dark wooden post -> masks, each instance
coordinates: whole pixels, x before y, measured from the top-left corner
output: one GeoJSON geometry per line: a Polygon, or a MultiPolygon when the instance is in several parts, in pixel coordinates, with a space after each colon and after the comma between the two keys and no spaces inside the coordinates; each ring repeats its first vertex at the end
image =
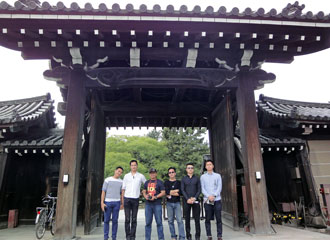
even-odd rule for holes
{"type": "Polygon", "coordinates": [[[7,165],[8,154],[4,152],[1,152],[5,149],[0,149],[0,215],[2,212],[4,204],[5,188],[5,187],[7,175],[6,172],[8,168],[7,165]]]}
{"type": "Polygon", "coordinates": [[[65,122],[64,137],[62,148],[62,152],[58,188],[58,198],[56,218],[56,226],[55,239],[62,240],[71,239],[75,237],[76,233],[77,208],[79,181],[80,169],[83,127],[85,107],[85,72],[81,69],[75,69],[70,72],[70,80],[68,92],[66,118],[65,122]],[[66,186],[63,182],[63,175],[69,175],[69,181],[66,186]]]}
{"type": "Polygon", "coordinates": [[[222,101],[211,114],[211,132],[213,156],[215,167],[215,171],[220,173],[222,178],[222,191],[221,195],[222,199],[222,217],[223,221],[236,230],[239,230],[238,210],[237,201],[236,169],[234,147],[234,136],[231,103],[230,95],[227,93],[222,101]]]}
{"type": "Polygon", "coordinates": [[[2,151],[0,148],[0,189],[1,191],[2,183],[4,178],[6,165],[7,159],[8,154],[3,152],[2,151]]]}
{"type": "Polygon", "coordinates": [[[244,172],[247,198],[249,223],[249,231],[254,234],[268,234],[272,233],[270,224],[268,203],[267,198],[266,183],[260,145],[259,138],[259,131],[255,104],[254,91],[254,85],[253,80],[249,72],[241,72],[239,75],[239,86],[236,93],[238,114],[242,147],[242,154],[244,166],[244,172]],[[260,172],[261,178],[258,182],[256,179],[256,172],[260,172]]]}
{"type": "Polygon", "coordinates": [[[100,221],[100,199],[102,183],[103,183],[104,168],[105,134],[104,115],[99,103],[97,93],[95,90],[92,94],[91,103],[90,127],[89,148],[89,152],[88,159],[86,191],[85,208],[84,232],[87,236],[100,221]]]}
{"type": "MultiPolygon", "coordinates": [[[[101,157],[101,161],[97,162],[100,164],[98,170],[98,175],[97,173],[99,188],[98,190],[100,195],[102,185],[103,185],[104,176],[105,166],[105,160],[106,142],[106,136],[107,136],[106,132],[105,119],[103,115],[103,121],[104,121],[103,125],[102,134],[100,137],[100,147],[101,145],[100,152],[102,153],[101,157]]],[[[97,223],[97,227],[100,227],[102,224],[102,217],[103,213],[99,205],[98,210],[99,208],[99,218],[97,223]]],[[[100,204],[100,201],[97,203],[100,204]]]]}

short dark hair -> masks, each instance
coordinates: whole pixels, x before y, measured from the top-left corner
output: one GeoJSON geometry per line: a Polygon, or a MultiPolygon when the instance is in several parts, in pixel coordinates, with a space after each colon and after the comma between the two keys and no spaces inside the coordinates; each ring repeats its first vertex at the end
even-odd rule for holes
{"type": "Polygon", "coordinates": [[[138,164],[137,160],[134,160],[134,159],[130,161],[130,166],[134,161],[138,166],[138,164]]]}
{"type": "Polygon", "coordinates": [[[211,162],[214,166],[214,162],[212,160],[208,159],[207,161],[206,159],[204,164],[206,165],[206,163],[211,162]]]}
{"type": "Polygon", "coordinates": [[[118,168],[117,166],[115,170],[120,169],[123,171],[123,168],[120,166],[118,166],[118,168]]]}
{"type": "Polygon", "coordinates": [[[186,168],[189,164],[190,165],[194,166],[194,164],[190,162],[186,164],[186,168]]]}
{"type": "Polygon", "coordinates": [[[173,172],[176,172],[176,168],[174,167],[170,167],[169,166],[168,171],[172,169],[175,171],[173,172]]]}

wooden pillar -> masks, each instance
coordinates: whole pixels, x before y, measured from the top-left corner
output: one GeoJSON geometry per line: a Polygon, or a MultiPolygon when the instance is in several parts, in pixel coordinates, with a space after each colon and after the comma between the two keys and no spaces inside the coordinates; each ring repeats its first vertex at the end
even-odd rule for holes
{"type": "Polygon", "coordinates": [[[80,172],[80,167],[82,148],[82,138],[85,107],[85,74],[83,70],[79,68],[71,70],[70,75],[70,81],[68,91],[66,116],[63,142],[58,189],[58,198],[56,218],[56,225],[55,240],[66,240],[75,238],[76,232],[77,210],[78,193],[80,172]],[[65,185],[63,182],[63,175],[69,175],[69,182],[65,185]]]}
{"type": "Polygon", "coordinates": [[[214,161],[214,151],[213,147],[214,148],[213,138],[212,123],[213,125],[212,120],[212,116],[209,116],[208,122],[209,126],[208,133],[209,142],[210,154],[212,160],[214,161]]]}
{"type": "Polygon", "coordinates": [[[249,72],[240,72],[239,77],[239,86],[236,93],[238,114],[242,147],[242,154],[244,166],[244,173],[246,188],[249,223],[249,231],[254,234],[268,234],[272,233],[270,224],[268,203],[267,198],[266,183],[259,139],[259,132],[257,116],[255,104],[254,91],[254,85],[253,80],[249,72]],[[256,172],[260,172],[261,178],[258,182],[256,179],[256,172]]]}
{"type": "MultiPolygon", "coordinates": [[[[105,176],[104,177],[105,167],[105,160],[106,142],[106,135],[107,137],[106,131],[105,120],[103,117],[104,122],[103,126],[104,126],[101,137],[100,136],[101,141],[100,144],[101,148],[100,150],[102,154],[102,157],[100,163],[98,174],[99,189],[102,187],[105,176]],[[105,142],[102,142],[103,141],[105,142]]],[[[99,218],[97,223],[97,227],[100,227],[102,224],[102,217],[103,213],[99,205],[99,218]]],[[[100,204],[100,201],[97,203],[100,204]]],[[[102,192],[101,191],[101,190],[98,191],[102,192]]]]}
{"type": "MultiPolygon", "coordinates": [[[[5,213],[1,211],[5,210],[4,209],[5,191],[6,188],[5,187],[7,175],[6,172],[8,172],[8,170],[6,170],[8,155],[7,153],[1,152],[1,148],[0,150],[0,214],[1,214],[5,213]]],[[[6,213],[7,215],[7,212],[6,213]]]]}
{"type": "Polygon", "coordinates": [[[212,151],[215,167],[215,171],[221,174],[222,180],[222,191],[221,195],[222,201],[222,216],[223,222],[235,230],[239,230],[238,208],[237,203],[236,169],[234,147],[234,136],[232,115],[230,94],[226,94],[224,98],[211,114],[211,125],[212,151]]]}
{"type": "Polygon", "coordinates": [[[0,189],[1,191],[3,180],[4,178],[6,165],[7,159],[8,154],[0,151],[0,189]]]}
{"type": "Polygon", "coordinates": [[[86,185],[85,208],[84,233],[87,235],[97,226],[101,223],[100,204],[101,198],[100,198],[104,172],[105,133],[104,116],[103,111],[102,111],[98,100],[98,96],[96,91],[92,92],[91,104],[90,127],[89,147],[89,151],[87,169],[87,181],[86,185]]]}

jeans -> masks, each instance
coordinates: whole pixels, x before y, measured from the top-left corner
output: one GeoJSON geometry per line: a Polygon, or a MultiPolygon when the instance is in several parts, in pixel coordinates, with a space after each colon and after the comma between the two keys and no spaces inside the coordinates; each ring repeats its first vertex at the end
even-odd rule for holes
{"type": "Polygon", "coordinates": [[[222,237],[222,222],[221,215],[222,207],[221,200],[219,200],[214,202],[214,205],[207,204],[205,203],[204,205],[206,217],[205,220],[205,224],[206,232],[207,236],[212,236],[211,231],[211,225],[210,221],[213,217],[215,214],[217,229],[217,237],[222,237]]]}
{"type": "Polygon", "coordinates": [[[199,203],[189,204],[187,203],[185,199],[184,200],[184,207],[185,223],[186,235],[187,239],[191,239],[190,226],[190,219],[191,209],[193,209],[193,214],[195,222],[195,230],[196,228],[195,238],[197,238],[199,239],[201,234],[200,221],[200,207],[199,203]]]}
{"type": "Polygon", "coordinates": [[[163,226],[162,221],[162,205],[160,204],[153,204],[155,203],[150,204],[146,203],[145,208],[145,217],[146,221],[145,232],[145,240],[151,240],[151,234],[152,226],[153,216],[154,214],[157,226],[157,228],[158,240],[164,240],[163,226]]]}
{"type": "Polygon", "coordinates": [[[175,238],[176,240],[177,236],[175,230],[174,222],[174,218],[176,218],[178,227],[179,236],[179,240],[184,240],[185,238],[184,227],[182,217],[181,205],[180,202],[174,202],[176,203],[171,202],[167,202],[166,207],[167,207],[167,211],[169,228],[171,234],[171,238],[175,238]]]}
{"type": "Polygon", "coordinates": [[[112,240],[116,240],[118,225],[118,219],[120,207],[120,201],[115,201],[117,202],[105,202],[106,206],[104,213],[104,239],[107,240],[109,237],[109,224],[111,216],[112,214],[112,240]]]}
{"type": "Polygon", "coordinates": [[[127,240],[131,240],[135,239],[136,235],[137,217],[139,203],[139,199],[137,198],[124,198],[124,202],[125,222],[125,228],[126,238],[127,240]]]}

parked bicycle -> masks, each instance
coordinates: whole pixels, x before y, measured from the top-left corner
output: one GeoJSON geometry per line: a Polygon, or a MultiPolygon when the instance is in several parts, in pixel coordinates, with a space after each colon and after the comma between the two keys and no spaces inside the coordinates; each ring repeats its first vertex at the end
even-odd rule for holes
{"type": "Polygon", "coordinates": [[[54,235],[55,231],[55,219],[56,205],[57,197],[53,197],[52,198],[50,194],[42,198],[43,205],[45,205],[45,207],[38,207],[36,208],[37,214],[35,222],[36,226],[35,228],[36,232],[36,236],[39,240],[40,239],[44,236],[46,229],[50,229],[51,234],[54,235]]]}

